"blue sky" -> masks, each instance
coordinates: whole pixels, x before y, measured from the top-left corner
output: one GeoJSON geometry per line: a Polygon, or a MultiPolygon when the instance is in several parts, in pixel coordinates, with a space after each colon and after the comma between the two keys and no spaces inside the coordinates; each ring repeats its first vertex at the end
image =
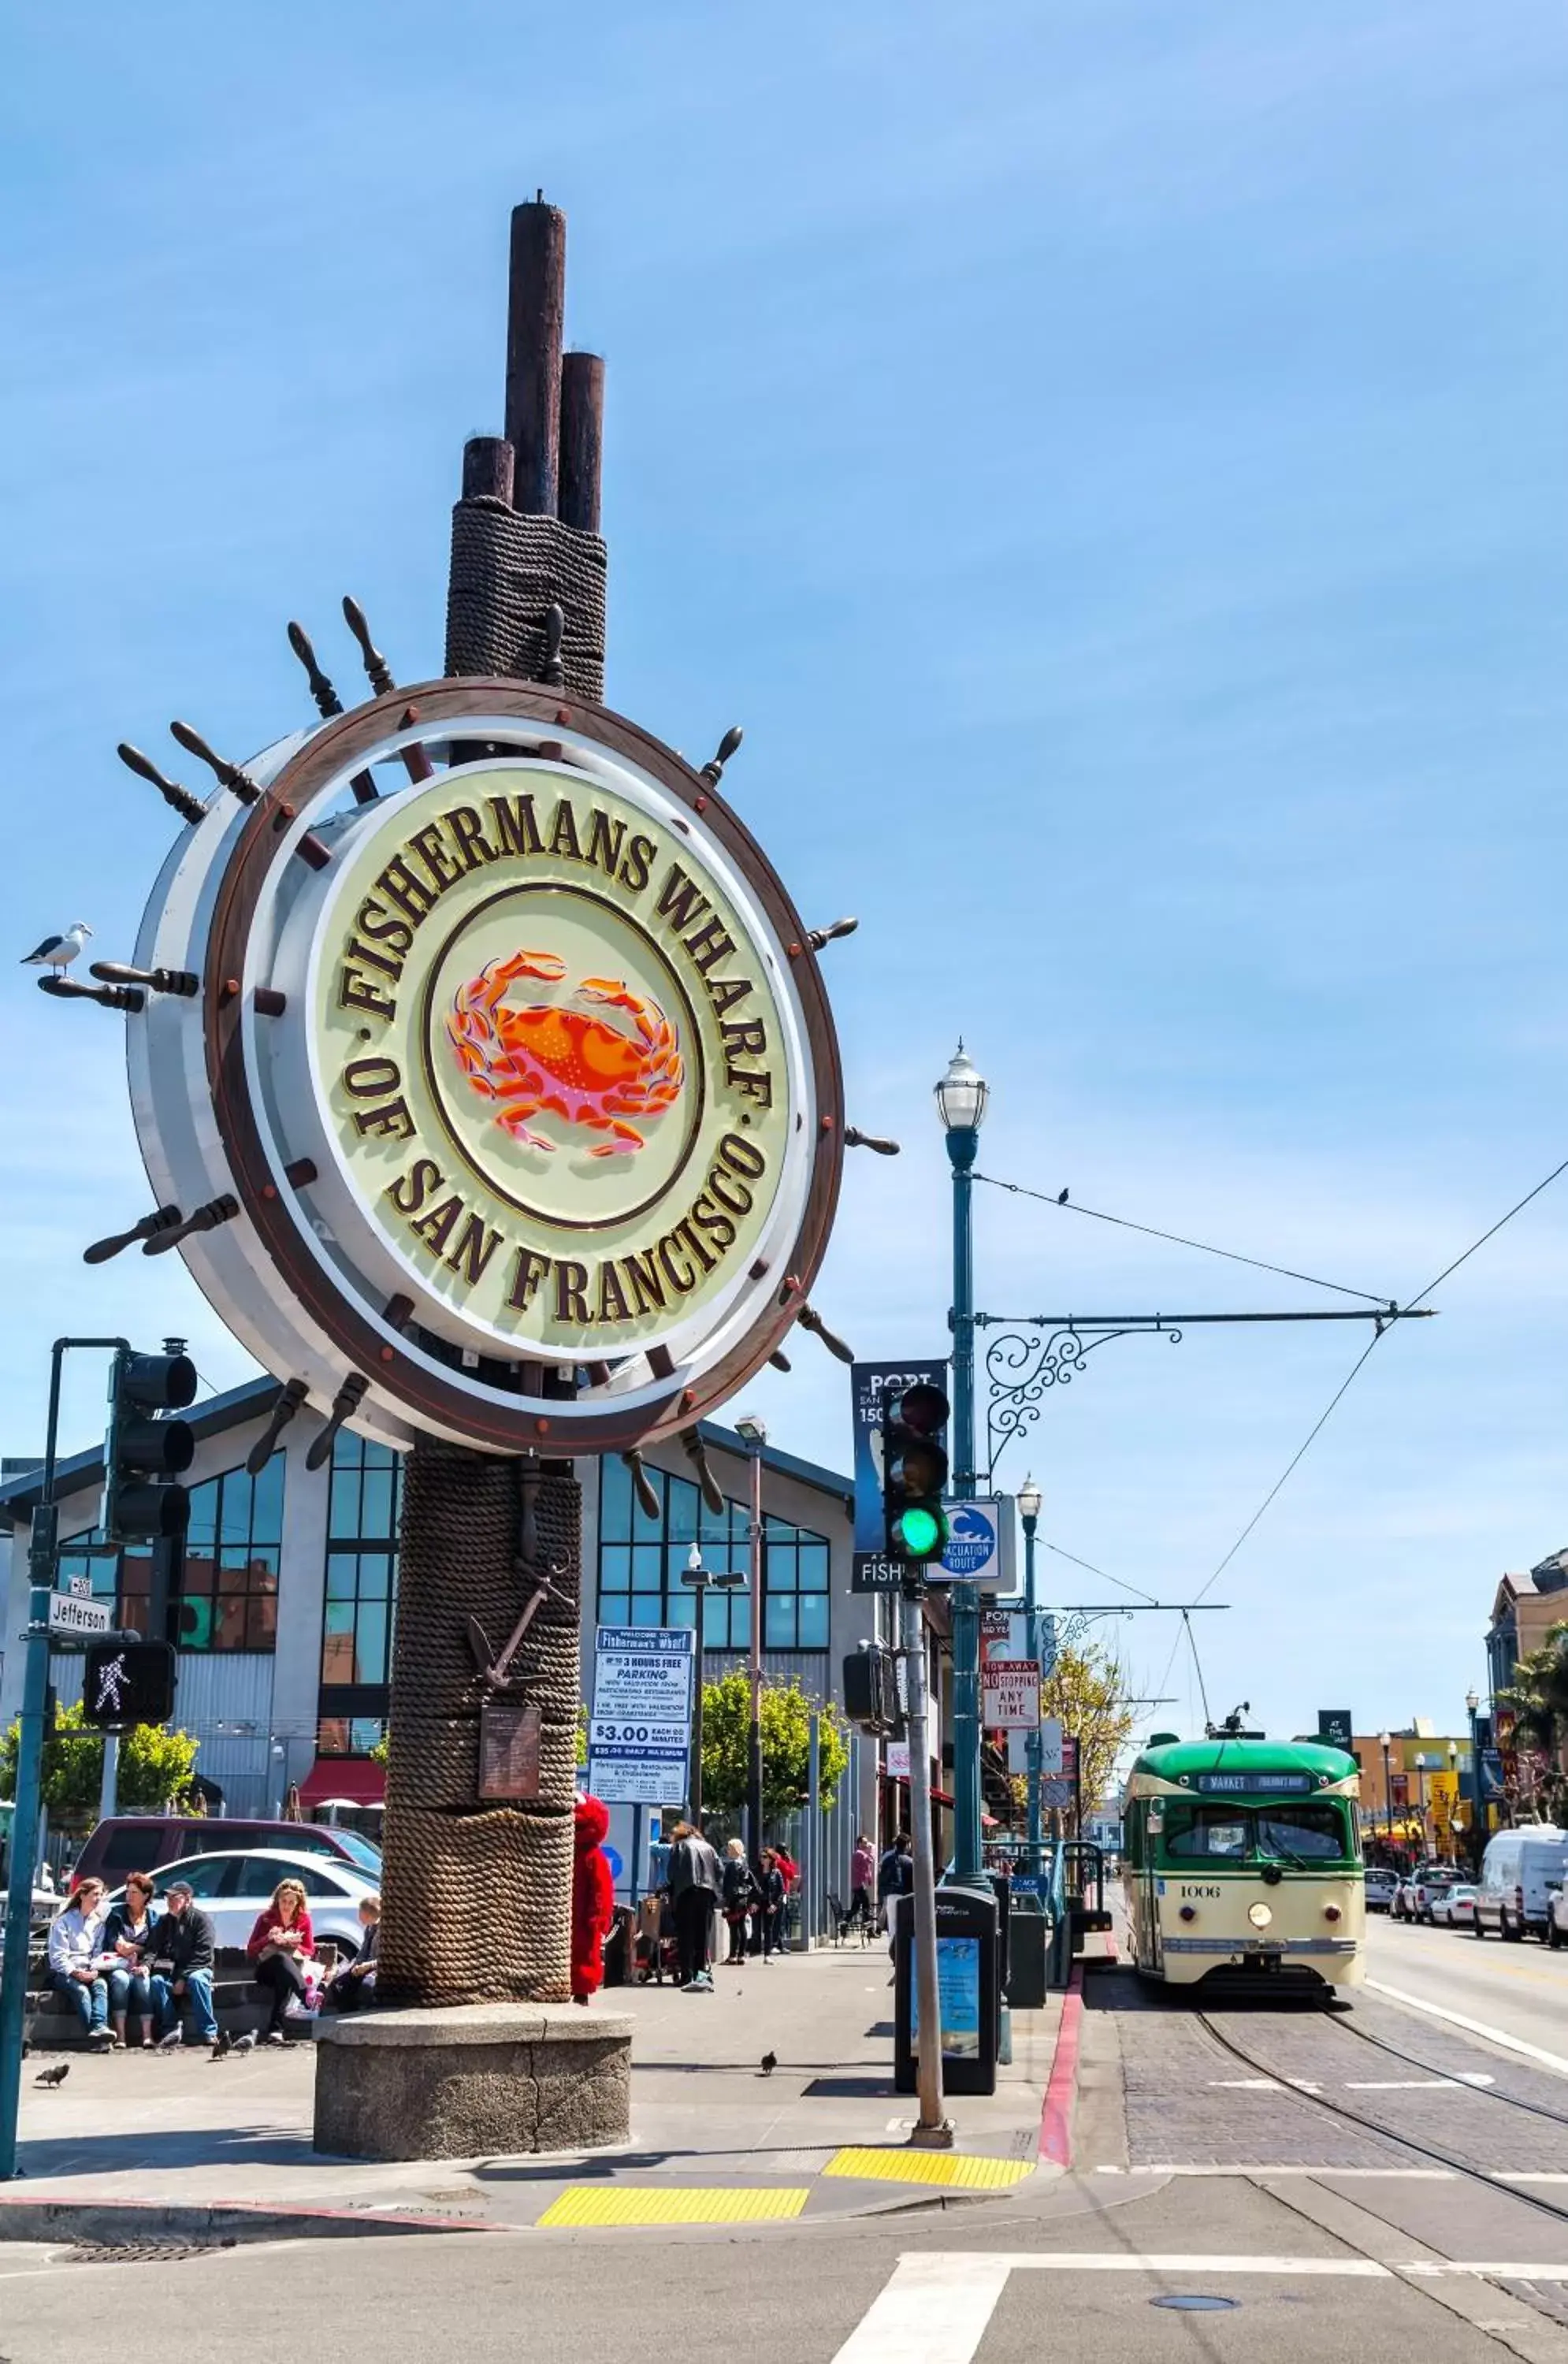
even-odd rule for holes
{"type": "MultiPolygon", "coordinates": [[[[858,911],[862,931],[829,954],[855,1121],[905,1140],[902,1165],[854,1161],[819,1304],[864,1356],[932,1351],[945,1337],[946,1181],[929,1090],[962,1030],[995,1087],[984,1170],[1393,1296],[1418,1288],[1568,1150],[1563,799],[1568,28],[1546,0],[1335,5],[872,5],[535,11],[390,0],[232,15],[152,3],[13,27],[0,149],[4,246],[0,581],[10,724],[4,908],[15,950],[82,916],[102,953],[128,953],[167,816],[113,759],[122,735],[159,753],[174,713],[238,753],[307,718],[283,624],[299,616],[348,679],[335,603],[352,588],[405,678],[439,667],[448,511],[465,434],[499,427],[507,207],[539,185],[570,213],[570,335],[607,356],[612,700],[699,758],[735,719],[748,741],[727,782],[813,919],[858,911]]],[[[1213,1595],[1236,1604],[1199,1636],[1215,1711],[1245,1696],[1276,1731],[1350,1703],[1362,1729],[1423,1712],[1455,1729],[1496,1578],[1568,1544],[1562,1486],[1568,1198],[1549,1193],[1440,1293],[1441,1318],[1391,1335],[1213,1595]]],[[[1360,1336],[1329,1325],[1117,1344],[1049,1403],[1029,1447],[1051,1540],[1144,1589],[1186,1599],[1209,1575],[1356,1357],[1360,1336]]],[[[143,1210],[115,1020],[49,1005],[15,968],[5,1039],[0,1158],[6,1320],[0,1441],[39,1441],[48,1341],[59,1330],[187,1331],[214,1385],[248,1368],[172,1260],[83,1268],[80,1246],[143,1210]]],[[[1314,1302],[1312,1292],[983,1190],[979,1297],[995,1311],[1193,1310],[1314,1302]]],[[[849,1438],[844,1375],[803,1338],[794,1377],[753,1390],[782,1444],[841,1465],[849,1438]]],[[[1139,1691],[1174,1690],[1176,1724],[1199,1708],[1189,1663],[1154,1619],[1116,1627],[1139,1691]]],[[[70,1397],[73,1441],[99,1423],[96,1377],[70,1397]]],[[[1052,1561],[1064,1600],[1106,1589],[1052,1561]]]]}

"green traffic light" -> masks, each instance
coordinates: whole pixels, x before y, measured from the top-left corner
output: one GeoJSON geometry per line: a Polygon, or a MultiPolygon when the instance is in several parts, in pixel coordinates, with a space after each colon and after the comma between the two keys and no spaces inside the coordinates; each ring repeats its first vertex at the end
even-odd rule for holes
{"type": "Polygon", "coordinates": [[[938,1556],[946,1539],[946,1521],[924,1506],[913,1506],[902,1511],[897,1522],[897,1531],[904,1548],[909,1557],[916,1560],[927,1560],[938,1556]]]}

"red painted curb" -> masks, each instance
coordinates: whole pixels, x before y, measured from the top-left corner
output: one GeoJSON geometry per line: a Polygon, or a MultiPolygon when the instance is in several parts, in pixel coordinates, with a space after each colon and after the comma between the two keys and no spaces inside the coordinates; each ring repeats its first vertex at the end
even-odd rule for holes
{"type": "Polygon", "coordinates": [[[1039,2147],[1040,2158],[1066,2169],[1072,2164],[1071,2112],[1077,2075],[1083,2007],[1081,1963],[1074,1963],[1064,2000],[1052,2065],[1042,2108],[1039,2147]]]}

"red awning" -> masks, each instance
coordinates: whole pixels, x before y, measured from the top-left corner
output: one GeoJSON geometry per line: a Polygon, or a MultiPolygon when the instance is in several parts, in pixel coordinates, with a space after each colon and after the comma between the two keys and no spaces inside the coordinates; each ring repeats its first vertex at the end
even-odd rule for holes
{"type": "Polygon", "coordinates": [[[317,1758],[299,1790],[300,1801],[308,1813],[333,1801],[359,1807],[384,1805],[386,1770],[381,1764],[366,1758],[317,1758]]]}

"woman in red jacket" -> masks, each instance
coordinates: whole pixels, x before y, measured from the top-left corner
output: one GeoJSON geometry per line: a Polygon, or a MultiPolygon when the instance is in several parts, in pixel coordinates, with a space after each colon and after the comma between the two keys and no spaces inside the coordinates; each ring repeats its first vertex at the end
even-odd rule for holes
{"type": "Polygon", "coordinates": [[[572,1986],[573,2001],[585,2007],[603,1981],[603,1943],[614,1917],[614,1890],[610,1867],[601,1848],[610,1823],[606,1807],[598,1799],[585,1795],[575,1805],[572,1936],[572,1986]]]}
{"type": "Polygon", "coordinates": [[[270,2045],[284,2045],[285,2013],[291,1999],[304,1999],[306,1990],[303,1966],[314,1954],[313,1934],[304,1887],[295,1879],[286,1879],[280,1882],[269,1905],[258,1915],[246,1948],[258,1982],[271,1989],[271,2012],[265,2040],[270,2045]]]}

